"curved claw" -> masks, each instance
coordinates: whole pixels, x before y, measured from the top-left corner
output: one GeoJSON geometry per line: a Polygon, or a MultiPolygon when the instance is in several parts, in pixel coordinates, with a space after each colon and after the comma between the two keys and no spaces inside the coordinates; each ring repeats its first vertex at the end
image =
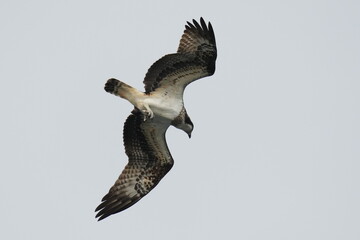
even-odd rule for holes
{"type": "Polygon", "coordinates": [[[154,116],[153,112],[149,109],[145,109],[143,110],[142,111],[142,112],[144,116],[144,121],[146,121],[148,119],[152,119],[154,116]]]}

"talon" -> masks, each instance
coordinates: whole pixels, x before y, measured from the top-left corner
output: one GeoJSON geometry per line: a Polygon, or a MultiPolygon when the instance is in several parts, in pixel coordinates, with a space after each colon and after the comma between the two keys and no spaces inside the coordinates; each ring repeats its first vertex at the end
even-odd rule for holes
{"type": "Polygon", "coordinates": [[[147,110],[145,109],[143,110],[142,110],[144,117],[144,121],[146,121],[148,119],[152,119],[154,116],[153,112],[151,110],[147,110]]]}
{"type": "Polygon", "coordinates": [[[150,111],[149,114],[150,119],[153,119],[154,117],[154,115],[152,111],[150,111]]]}
{"type": "Polygon", "coordinates": [[[145,122],[147,119],[147,111],[145,110],[141,111],[143,112],[143,117],[144,117],[143,121],[145,122]]]}

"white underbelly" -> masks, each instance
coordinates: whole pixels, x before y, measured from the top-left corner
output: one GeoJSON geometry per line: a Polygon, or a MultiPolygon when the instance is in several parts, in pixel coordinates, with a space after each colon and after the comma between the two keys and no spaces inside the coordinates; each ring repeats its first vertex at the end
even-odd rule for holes
{"type": "Polygon", "coordinates": [[[160,116],[167,119],[172,120],[177,117],[180,113],[183,107],[183,100],[174,98],[164,97],[159,98],[155,96],[153,96],[145,100],[149,105],[150,108],[153,112],[155,116],[160,116]]]}

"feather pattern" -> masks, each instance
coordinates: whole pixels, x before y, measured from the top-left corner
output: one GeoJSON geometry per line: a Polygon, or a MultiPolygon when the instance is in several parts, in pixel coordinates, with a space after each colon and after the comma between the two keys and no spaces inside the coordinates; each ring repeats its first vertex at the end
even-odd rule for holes
{"type": "Polygon", "coordinates": [[[124,125],[124,142],[126,154],[128,155],[129,161],[117,180],[114,185],[110,188],[109,193],[104,196],[101,204],[97,207],[95,211],[99,211],[96,216],[101,220],[111,215],[126,209],[134,204],[152,190],[173,166],[173,160],[167,146],[165,139],[165,132],[171,123],[164,124],[164,120],[157,118],[150,121],[143,121],[143,117],[140,111],[135,110],[127,119],[124,125]]]}
{"type": "Polygon", "coordinates": [[[179,94],[182,94],[183,89],[190,83],[200,78],[212,75],[215,71],[215,63],[217,56],[217,52],[214,31],[210,22],[207,26],[202,17],[200,20],[200,24],[194,19],[193,23],[187,22],[186,28],[181,38],[177,53],[165,55],[153,64],[149,69],[144,80],[146,94],[155,91],[159,88],[163,91],[170,90],[169,88],[174,87],[171,90],[180,90],[179,94]]]}

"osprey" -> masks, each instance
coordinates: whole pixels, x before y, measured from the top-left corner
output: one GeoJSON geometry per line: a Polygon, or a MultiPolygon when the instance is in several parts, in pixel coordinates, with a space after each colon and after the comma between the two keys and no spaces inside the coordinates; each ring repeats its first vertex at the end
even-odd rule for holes
{"type": "Polygon", "coordinates": [[[170,125],[185,131],[190,138],[194,126],[187,113],[183,101],[183,93],[186,86],[196,80],[214,74],[217,54],[215,38],[211,23],[206,24],[204,20],[200,17],[200,24],[193,19],[193,23],[188,22],[181,38],[177,53],[169,54],[161,58],[150,67],[143,82],[145,86],[145,92],[140,91],[114,78],[108,80],[105,86],[105,91],[125,99],[134,105],[134,109],[125,122],[123,132],[123,139],[126,153],[128,157],[128,163],[114,184],[103,198],[101,204],[95,209],[99,221],[113,214],[120,212],[133,205],[153,189],[172,167],[174,162],[167,145],[165,138],[165,133],[170,125]]]}

